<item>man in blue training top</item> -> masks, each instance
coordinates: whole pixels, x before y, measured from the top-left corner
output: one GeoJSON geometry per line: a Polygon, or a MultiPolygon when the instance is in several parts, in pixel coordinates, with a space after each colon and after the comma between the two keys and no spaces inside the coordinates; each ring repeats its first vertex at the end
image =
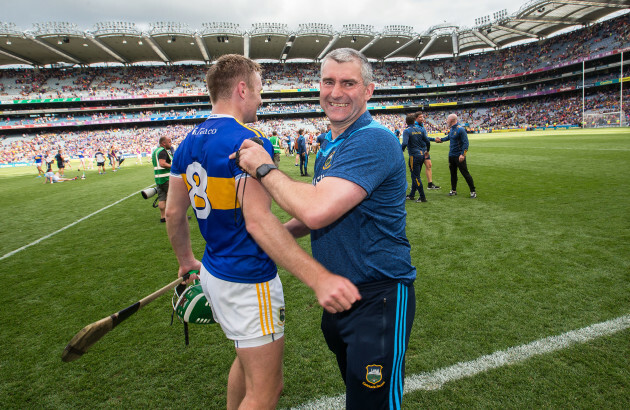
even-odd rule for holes
{"type": "MultiPolygon", "coordinates": [[[[270,172],[260,181],[279,205],[295,218],[284,224],[295,237],[311,234],[312,253],[315,258],[331,271],[347,277],[359,288],[362,297],[349,311],[338,313],[323,312],[321,326],[328,347],[335,355],[346,389],[346,409],[397,409],[401,408],[405,369],[405,357],[415,312],[414,282],[417,270],[411,265],[410,246],[405,233],[406,221],[405,199],[406,187],[406,169],[400,143],[389,129],[373,120],[366,108],[374,90],[372,69],[366,57],[355,49],[341,48],[330,52],[321,62],[320,103],[331,123],[331,131],[327,133],[315,161],[314,177],[311,184],[294,181],[278,169],[270,172]]],[[[271,163],[271,157],[257,144],[245,140],[239,151],[241,165],[250,173],[271,163]]]]}
{"type": "Polygon", "coordinates": [[[326,135],[330,130],[331,128],[330,124],[327,124],[326,130],[322,130],[321,134],[316,137],[316,147],[315,154],[320,149],[325,139],[326,135]]]}
{"type": "Polygon", "coordinates": [[[304,136],[304,130],[300,129],[298,133],[299,135],[297,142],[297,155],[299,156],[300,166],[300,170],[301,176],[308,176],[308,153],[306,147],[306,139],[304,136]]]}
{"type": "Polygon", "coordinates": [[[259,64],[243,56],[228,54],[220,57],[209,69],[206,79],[213,111],[206,121],[192,130],[178,147],[172,162],[166,212],[166,224],[169,238],[179,264],[179,277],[192,270],[200,270],[199,278],[204,292],[212,308],[214,318],[221,326],[227,338],[234,342],[236,357],[228,375],[227,409],[275,408],[282,389],[282,365],[285,311],[283,292],[274,260],[313,289],[321,306],[331,313],[341,312],[350,308],[360,297],[358,290],[348,279],[332,274],[303,250],[271,211],[271,199],[258,181],[274,167],[272,160],[267,168],[257,170],[256,179],[239,169],[237,162],[228,158],[244,141],[254,137],[268,156],[273,154],[272,145],[260,131],[244,124],[256,121],[256,112],[261,104],[261,69],[259,64]],[[207,243],[201,262],[195,258],[191,245],[187,211],[192,205],[200,231],[207,243]]]}
{"type": "MultiPolygon", "coordinates": [[[[427,179],[427,189],[432,190],[440,189],[440,186],[434,184],[432,178],[432,163],[430,155],[430,142],[427,142],[427,150],[425,153],[424,162],[424,166],[427,179]]],[[[415,121],[416,126],[420,127],[424,132],[425,136],[427,135],[426,129],[424,126],[424,115],[422,111],[419,111],[415,113],[416,118],[415,121]]]]}
{"type": "Polygon", "coordinates": [[[411,175],[412,185],[410,193],[406,198],[408,200],[414,200],[416,190],[419,194],[419,199],[415,202],[427,202],[420,175],[426,152],[428,152],[430,146],[430,142],[427,137],[424,128],[419,127],[415,121],[416,114],[407,114],[406,119],[407,128],[403,132],[402,151],[409,147],[409,159],[408,163],[411,175]]]}
{"type": "Polygon", "coordinates": [[[449,167],[451,179],[451,189],[448,195],[453,196],[457,195],[457,180],[458,182],[457,170],[459,170],[469,186],[470,192],[470,198],[477,198],[476,191],[473,179],[467,168],[466,157],[469,145],[466,129],[458,123],[458,119],[456,114],[450,114],[447,118],[446,124],[450,129],[447,137],[443,138],[438,137],[434,139],[429,137],[429,140],[439,143],[450,140],[449,155],[449,167]]]}

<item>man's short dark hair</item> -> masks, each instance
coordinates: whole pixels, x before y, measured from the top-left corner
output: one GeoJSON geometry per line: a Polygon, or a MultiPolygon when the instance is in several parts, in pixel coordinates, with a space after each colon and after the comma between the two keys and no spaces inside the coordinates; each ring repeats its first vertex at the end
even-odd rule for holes
{"type": "Polygon", "coordinates": [[[413,114],[407,114],[406,118],[405,120],[407,125],[413,125],[417,116],[414,112],[413,114]]]}
{"type": "Polygon", "coordinates": [[[206,75],[206,82],[210,97],[212,103],[224,99],[229,99],[236,84],[240,81],[245,81],[249,89],[253,89],[252,77],[254,73],[262,73],[261,66],[256,62],[243,56],[235,54],[228,54],[220,57],[209,69],[206,75]]]}

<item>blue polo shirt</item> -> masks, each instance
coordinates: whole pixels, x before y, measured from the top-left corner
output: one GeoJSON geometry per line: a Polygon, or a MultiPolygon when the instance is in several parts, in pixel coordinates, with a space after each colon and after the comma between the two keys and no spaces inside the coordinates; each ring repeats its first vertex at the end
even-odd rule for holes
{"type": "Polygon", "coordinates": [[[416,268],[411,264],[410,245],[405,233],[406,223],[405,196],[407,187],[405,162],[399,141],[390,130],[373,120],[369,112],[365,113],[343,133],[334,140],[328,131],[316,158],[313,185],[328,177],[342,178],[361,186],[367,193],[367,197],[358,205],[342,217],[328,226],[311,232],[313,256],[332,272],[346,277],[356,285],[390,279],[410,283],[416,279],[416,268]]]}

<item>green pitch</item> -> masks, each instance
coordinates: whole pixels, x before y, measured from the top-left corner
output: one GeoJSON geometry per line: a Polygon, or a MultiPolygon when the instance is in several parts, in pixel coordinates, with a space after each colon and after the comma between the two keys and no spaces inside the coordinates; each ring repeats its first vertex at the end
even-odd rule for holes
{"type": "MultiPolygon", "coordinates": [[[[500,351],[630,314],[630,129],[470,135],[468,165],[477,187],[478,199],[469,200],[467,184],[460,178],[457,197],[448,197],[449,179],[447,160],[448,144],[432,144],[433,180],[443,189],[427,192],[428,203],[407,203],[407,233],[412,246],[412,260],[418,270],[416,319],[407,356],[406,376],[432,372],[500,351]]],[[[69,339],[84,326],[125,307],[172,281],[178,268],[157,210],[136,192],[152,184],[151,166],[135,166],[131,157],[119,172],[100,175],[88,170],[87,179],[45,186],[33,167],[0,170],[0,274],[4,282],[0,292],[0,408],[224,408],[227,374],[235,353],[218,326],[190,326],[191,345],[185,349],[181,324],[170,325],[170,297],[158,299],[111,332],[75,363],[61,363],[60,355],[69,339]]],[[[416,390],[405,395],[404,408],[628,408],[630,404],[630,330],[626,329],[594,340],[445,383],[440,388],[416,390]]],[[[333,355],[326,348],[319,329],[320,308],[310,290],[282,270],[286,304],[285,388],[279,407],[295,407],[344,392],[333,355]]],[[[280,167],[299,180],[293,157],[281,157],[280,167]]],[[[197,228],[192,226],[193,246],[200,258],[204,247],[197,228]]],[[[67,174],[80,176],[75,162],[67,174]]],[[[274,208],[282,221],[287,214],[274,208]]],[[[299,240],[309,250],[308,239],[299,240]]]]}

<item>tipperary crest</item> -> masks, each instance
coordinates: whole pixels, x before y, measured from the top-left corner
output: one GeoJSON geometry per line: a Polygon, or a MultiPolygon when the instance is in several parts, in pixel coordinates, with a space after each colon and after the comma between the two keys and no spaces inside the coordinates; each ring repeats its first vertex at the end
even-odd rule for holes
{"type": "Polygon", "coordinates": [[[285,319],[285,308],[284,306],[279,309],[279,325],[284,325],[285,319]]]}
{"type": "Polygon", "coordinates": [[[329,168],[330,168],[331,164],[332,164],[332,160],[336,151],[335,149],[329,156],[328,156],[323,166],[324,171],[325,170],[329,168]]]}
{"type": "Polygon", "coordinates": [[[380,387],[384,384],[379,384],[382,380],[382,370],[383,366],[379,365],[367,365],[366,368],[366,381],[371,385],[364,384],[369,387],[375,388],[380,387]]]}

